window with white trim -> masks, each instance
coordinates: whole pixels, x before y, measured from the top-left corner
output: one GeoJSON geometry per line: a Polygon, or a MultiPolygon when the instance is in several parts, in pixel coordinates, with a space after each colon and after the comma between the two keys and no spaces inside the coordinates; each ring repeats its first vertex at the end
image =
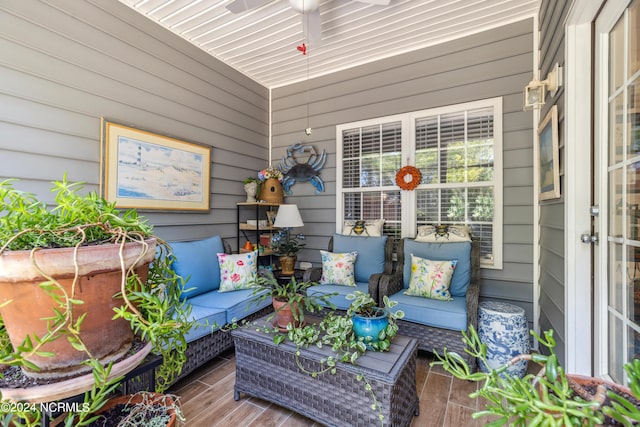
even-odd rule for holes
{"type": "Polygon", "coordinates": [[[414,237],[418,226],[426,224],[466,224],[472,227],[474,236],[481,242],[482,267],[502,269],[502,98],[491,99],[344,124],[337,126],[337,220],[336,229],[341,232],[345,220],[366,220],[385,219],[384,233],[395,237],[414,237]],[[414,191],[403,191],[395,183],[396,172],[404,165],[416,166],[422,173],[421,181],[414,191]]]}

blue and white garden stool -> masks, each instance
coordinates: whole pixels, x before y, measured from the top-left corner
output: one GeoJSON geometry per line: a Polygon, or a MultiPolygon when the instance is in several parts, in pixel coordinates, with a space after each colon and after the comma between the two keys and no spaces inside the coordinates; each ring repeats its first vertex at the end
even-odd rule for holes
{"type": "MultiPolygon", "coordinates": [[[[512,304],[493,301],[484,301],[479,304],[478,333],[480,339],[487,347],[487,367],[483,362],[479,361],[480,370],[484,372],[500,367],[517,355],[529,353],[529,334],[526,316],[523,308],[512,304]]],[[[506,373],[513,376],[523,377],[527,369],[527,361],[521,361],[507,369],[506,373]]]]}

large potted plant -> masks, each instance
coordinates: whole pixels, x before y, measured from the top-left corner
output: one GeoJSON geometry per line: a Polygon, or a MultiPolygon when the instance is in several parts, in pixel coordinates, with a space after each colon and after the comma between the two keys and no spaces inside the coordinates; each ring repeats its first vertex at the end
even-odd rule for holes
{"type": "MultiPolygon", "coordinates": [[[[637,425],[640,419],[640,359],[624,366],[629,380],[629,388],[597,378],[585,377],[565,373],[563,368],[558,363],[553,336],[553,330],[548,330],[542,337],[531,331],[532,335],[546,348],[545,353],[523,354],[515,357],[502,366],[485,372],[473,372],[466,361],[458,353],[446,351],[430,365],[441,365],[444,370],[461,379],[480,383],[478,390],[470,394],[471,398],[482,397],[485,402],[485,407],[474,413],[473,418],[488,416],[494,418],[487,426],[525,426],[529,425],[552,426],[637,425]],[[522,377],[507,374],[507,369],[522,360],[526,360],[541,366],[537,373],[529,373],[522,377]]],[[[487,364],[487,347],[481,341],[476,330],[471,326],[468,333],[463,333],[463,340],[470,355],[479,359],[487,364]]]]}
{"type": "MultiPolygon", "coordinates": [[[[84,397],[90,411],[68,415],[67,425],[86,425],[88,413],[100,407],[119,378],[110,372],[113,362],[128,357],[135,339],[142,341],[163,357],[163,362],[156,374],[158,391],[164,390],[178,375],[185,360],[186,334],[193,324],[188,320],[191,307],[179,299],[185,282],[170,269],[171,255],[169,246],[152,235],[152,226],[134,210],[121,211],[94,193],[81,194],[82,183],[69,183],[65,175],[62,181],[54,182],[55,205],[51,208],[31,194],[14,189],[12,179],[0,183],[0,364],[21,368],[22,374],[30,377],[59,379],[71,375],[92,376],[93,390],[84,397]]],[[[40,414],[4,414],[14,415],[35,424],[40,414]]]]}

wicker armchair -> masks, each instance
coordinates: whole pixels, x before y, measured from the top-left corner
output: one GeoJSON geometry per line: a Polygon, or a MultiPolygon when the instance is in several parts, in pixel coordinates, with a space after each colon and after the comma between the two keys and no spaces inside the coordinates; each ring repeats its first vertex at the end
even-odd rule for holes
{"type": "MultiPolygon", "coordinates": [[[[393,273],[394,266],[392,256],[398,239],[388,237],[384,246],[384,265],[382,273],[375,273],[369,276],[368,285],[368,291],[374,300],[379,301],[378,283],[382,277],[393,273]]],[[[314,267],[305,271],[303,278],[306,281],[318,282],[322,275],[322,267],[314,267]]],[[[334,252],[334,237],[332,236],[328,245],[328,252],[334,252]]],[[[344,287],[344,294],[349,293],[353,291],[353,288],[348,287],[344,287]]],[[[342,248],[335,248],[336,251],[340,251],[342,248]]]]}
{"type": "MultiPolygon", "coordinates": [[[[450,351],[458,352],[473,367],[477,362],[464,351],[465,347],[462,341],[462,331],[448,329],[405,320],[398,320],[399,334],[412,337],[418,339],[418,349],[442,354],[445,347],[450,351]]],[[[478,239],[471,242],[471,279],[466,294],[466,303],[467,325],[473,325],[477,330],[477,319],[479,292],[480,246],[478,239]]],[[[393,300],[393,295],[403,291],[403,269],[405,258],[404,247],[405,242],[401,241],[397,249],[397,263],[393,274],[382,276],[378,283],[379,297],[381,301],[385,294],[393,300]]]]}

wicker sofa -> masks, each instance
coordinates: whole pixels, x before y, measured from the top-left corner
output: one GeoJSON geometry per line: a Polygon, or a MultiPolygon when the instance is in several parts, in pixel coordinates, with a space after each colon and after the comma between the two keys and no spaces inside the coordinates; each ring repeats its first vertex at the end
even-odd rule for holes
{"type": "Polygon", "coordinates": [[[401,239],[397,249],[397,263],[393,274],[383,275],[378,282],[379,300],[381,304],[384,294],[400,303],[394,308],[405,311],[405,319],[398,321],[400,334],[418,339],[418,349],[442,354],[444,348],[457,352],[473,366],[477,362],[464,351],[465,347],[462,341],[462,330],[466,331],[470,325],[477,329],[477,319],[479,292],[480,248],[479,241],[452,243],[418,243],[411,239],[401,239]],[[468,274],[468,283],[462,295],[453,296],[453,301],[430,300],[425,298],[405,295],[404,291],[408,286],[411,264],[411,253],[424,258],[435,260],[449,260],[460,257],[469,257],[467,267],[456,268],[454,275],[462,273],[468,274]]]}
{"type": "Polygon", "coordinates": [[[190,242],[169,242],[176,259],[171,266],[178,275],[189,279],[185,286],[184,298],[192,305],[192,320],[196,321],[196,325],[187,336],[188,347],[186,352],[187,360],[180,375],[177,380],[181,379],[216,356],[233,346],[233,339],[230,333],[220,330],[225,325],[236,321],[256,319],[274,310],[269,299],[256,302],[252,290],[248,289],[229,292],[219,292],[220,278],[220,270],[216,254],[224,252],[230,254],[231,246],[217,235],[209,238],[190,242]]]}

